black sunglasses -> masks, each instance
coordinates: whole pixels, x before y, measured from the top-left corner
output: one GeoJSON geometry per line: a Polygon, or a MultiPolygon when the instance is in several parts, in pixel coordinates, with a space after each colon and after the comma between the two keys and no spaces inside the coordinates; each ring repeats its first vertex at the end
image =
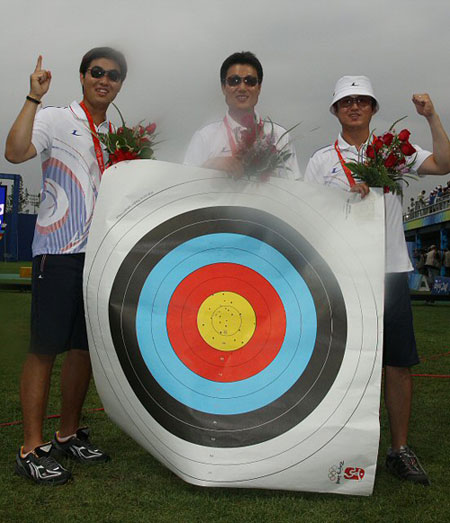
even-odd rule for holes
{"type": "Polygon", "coordinates": [[[233,87],[240,85],[243,81],[245,85],[252,87],[256,86],[259,82],[257,77],[250,75],[248,75],[244,77],[242,77],[238,75],[230,75],[232,76],[226,78],[226,82],[228,86],[233,87]]]}
{"type": "Polygon", "coordinates": [[[119,82],[121,79],[121,74],[118,70],[114,69],[110,70],[105,70],[101,67],[99,66],[95,66],[86,70],[90,72],[90,73],[93,78],[100,78],[106,75],[112,82],[119,82]]]}
{"type": "Polygon", "coordinates": [[[356,103],[358,107],[365,108],[369,106],[372,102],[372,98],[368,96],[348,96],[338,101],[339,106],[344,108],[348,108],[352,107],[354,103],[356,103]]]}

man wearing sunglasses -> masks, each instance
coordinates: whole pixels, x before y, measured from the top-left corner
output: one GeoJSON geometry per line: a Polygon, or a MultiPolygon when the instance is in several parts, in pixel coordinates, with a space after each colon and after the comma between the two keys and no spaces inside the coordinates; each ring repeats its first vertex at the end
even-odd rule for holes
{"type": "MultiPolygon", "coordinates": [[[[414,453],[408,446],[408,432],[412,395],[412,380],[409,368],[419,362],[414,334],[407,272],[413,269],[408,255],[403,228],[401,199],[392,193],[385,193],[386,260],[383,355],[385,398],[391,433],[391,445],[386,460],[387,470],[402,479],[429,486],[429,479],[414,453]]],[[[305,175],[305,181],[359,193],[364,198],[370,189],[365,183],[355,183],[345,163],[351,161],[357,161],[360,154],[364,153],[370,134],[369,126],[373,115],[378,111],[379,106],[370,81],[366,76],[344,76],[337,81],[330,108],[331,113],[336,116],[341,126],[341,132],[334,143],[319,150],[310,158],[305,175]]],[[[418,113],[426,118],[430,127],[433,146],[433,154],[414,145],[417,151],[415,168],[419,174],[441,175],[450,172],[450,142],[428,94],[414,94],[412,100],[418,113]]]]}
{"type": "MultiPolygon", "coordinates": [[[[241,132],[251,125],[255,125],[263,130],[263,134],[270,134],[272,130],[272,124],[268,122],[263,122],[255,111],[261,89],[263,77],[263,69],[261,63],[252,52],[238,52],[229,56],[223,63],[220,70],[220,77],[221,85],[228,111],[223,119],[208,125],[197,131],[194,135],[187,150],[184,161],[186,165],[202,166],[208,168],[224,171],[239,178],[243,173],[243,167],[240,160],[235,155],[241,132]]],[[[291,154],[282,169],[278,169],[276,175],[297,180],[300,176],[295,151],[286,133],[277,146],[280,150],[284,145],[291,154]]],[[[275,142],[287,131],[280,126],[273,123],[273,130],[275,142]]]]}
{"type": "Polygon", "coordinates": [[[30,78],[30,92],[8,135],[5,153],[6,158],[13,163],[21,163],[41,154],[43,176],[42,198],[33,241],[32,303],[30,351],[24,365],[21,381],[21,398],[24,428],[24,443],[16,456],[16,473],[30,479],[39,484],[58,485],[66,482],[72,475],[54,458],[69,457],[81,463],[100,463],[108,460],[109,456],[90,442],[88,428],[79,426],[81,411],[91,376],[91,369],[83,307],[82,282],[84,255],[95,203],[106,161],[104,150],[96,136],[96,132],[106,132],[111,128],[106,118],[106,110],[119,92],[128,70],[123,54],[109,47],[93,48],[83,57],[80,67],[80,78],[83,94],[82,102],[73,102],[67,107],[48,107],[37,112],[42,99],[49,89],[51,81],[51,72],[42,68],[42,56],[38,58],[36,67],[30,78]],[[62,400],[60,427],[50,442],[46,443],[43,434],[43,421],[46,413],[51,374],[56,355],[67,351],[61,373],[61,386],[62,400]]]}

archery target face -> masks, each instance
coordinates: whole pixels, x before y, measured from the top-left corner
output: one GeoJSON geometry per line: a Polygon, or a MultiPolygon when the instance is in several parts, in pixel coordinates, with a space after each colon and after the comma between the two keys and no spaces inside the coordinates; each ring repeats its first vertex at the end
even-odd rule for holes
{"type": "Polygon", "coordinates": [[[285,223],[260,210],[238,207],[216,207],[191,211],[166,221],[144,236],[134,247],[122,263],[112,289],[110,301],[110,321],[115,348],[129,382],[149,414],[171,433],[195,444],[217,447],[232,447],[257,444],[280,435],[301,422],[325,397],[340,368],[346,343],[346,308],[337,282],[328,266],[301,235],[285,223]]]}
{"type": "MultiPolygon", "coordinates": [[[[180,183],[147,193],[121,212],[111,207],[111,193],[104,189],[97,207],[105,212],[93,224],[85,275],[91,346],[96,384],[109,415],[128,433],[182,478],[194,483],[229,485],[253,482],[259,478],[278,477],[266,488],[282,488],[279,475],[329,449],[358,407],[373,375],[376,353],[363,351],[377,345],[378,300],[349,239],[339,234],[339,202],[326,214],[322,197],[314,203],[318,191],[308,186],[295,193],[296,183],[286,189],[276,184],[242,184],[214,176],[209,180],[180,176],[180,183]],[[357,327],[348,331],[349,316],[357,327]]],[[[142,194],[143,178],[134,173],[138,194],[142,194]]],[[[360,222],[354,235],[369,236],[360,222]]]]}

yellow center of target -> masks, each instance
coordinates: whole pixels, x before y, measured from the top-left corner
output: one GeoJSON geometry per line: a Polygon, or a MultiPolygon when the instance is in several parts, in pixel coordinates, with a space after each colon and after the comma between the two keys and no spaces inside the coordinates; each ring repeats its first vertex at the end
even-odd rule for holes
{"type": "Polygon", "coordinates": [[[205,342],[215,349],[225,351],[233,351],[242,348],[252,337],[256,328],[256,315],[250,303],[243,297],[233,292],[224,291],[213,294],[207,298],[201,305],[198,311],[197,318],[197,324],[199,332],[205,342]]]}

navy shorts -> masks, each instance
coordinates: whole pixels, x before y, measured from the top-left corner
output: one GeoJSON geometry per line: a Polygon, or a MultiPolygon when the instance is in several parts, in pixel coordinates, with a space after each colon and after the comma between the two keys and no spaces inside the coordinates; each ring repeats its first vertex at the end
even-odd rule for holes
{"type": "Polygon", "coordinates": [[[383,365],[403,367],[409,367],[418,364],[420,361],[417,352],[413,326],[413,319],[407,273],[386,273],[385,279],[384,323],[383,365]]]}
{"type": "Polygon", "coordinates": [[[83,298],[82,281],[85,253],[76,254],[56,255],[46,254],[37,256],[33,259],[32,282],[31,331],[30,352],[41,354],[55,355],[71,349],[88,350],[88,346],[83,298]]]}

